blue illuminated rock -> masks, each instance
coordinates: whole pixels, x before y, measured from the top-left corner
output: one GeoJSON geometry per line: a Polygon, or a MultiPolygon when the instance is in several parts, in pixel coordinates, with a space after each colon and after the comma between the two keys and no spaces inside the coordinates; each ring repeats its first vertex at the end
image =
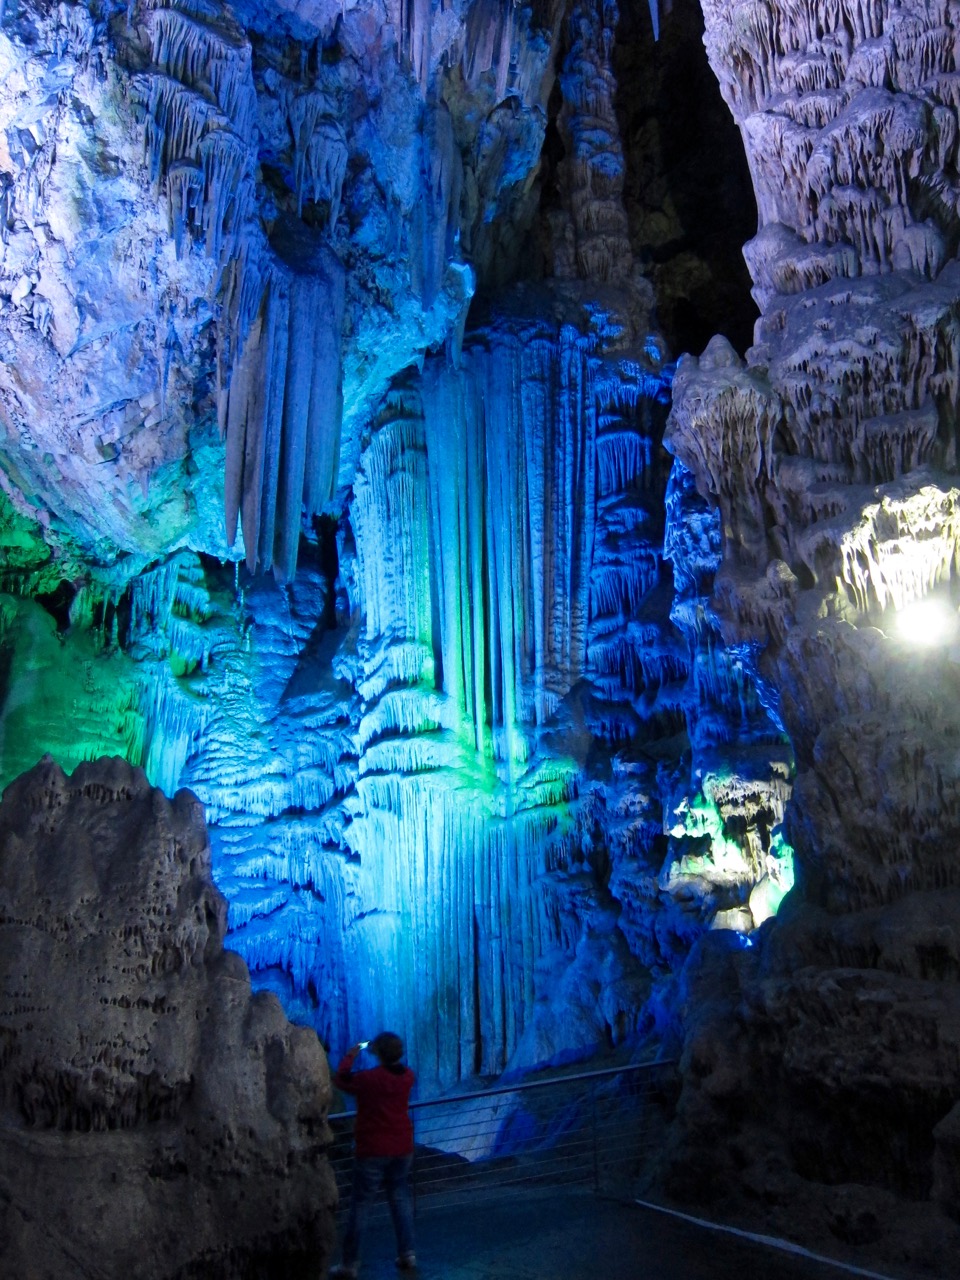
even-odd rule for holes
{"type": "Polygon", "coordinates": [[[92,557],[111,563],[123,556],[127,574],[182,545],[224,557],[232,552],[239,510],[249,565],[292,576],[300,532],[355,470],[363,423],[394,375],[463,324],[475,278],[460,250],[461,190],[469,186],[467,226],[485,227],[489,254],[500,251],[497,229],[522,193],[528,204],[541,143],[550,73],[550,34],[532,27],[529,11],[509,9],[498,45],[453,12],[410,5],[383,24],[366,5],[213,5],[105,5],[94,18],[83,6],[18,5],[0,27],[2,219],[0,358],[4,465],[22,507],[46,525],[62,519],[92,557]],[[504,97],[510,64],[512,148],[492,150],[480,124],[504,97]],[[452,62],[463,73],[453,111],[441,99],[440,82],[452,62]]]}
{"type": "Polygon", "coordinates": [[[11,674],[0,745],[8,777],[46,748],[67,764],[119,750],[168,792],[189,784],[207,808],[218,880],[230,903],[231,940],[256,976],[337,1049],[382,1024],[403,1033],[425,1088],[638,1044],[667,1011],[670,978],[699,934],[719,926],[749,932],[773,910],[790,877],[779,825],[789,784],[789,754],[748,645],[726,651],[705,608],[718,558],[716,522],[660,448],[672,369],[655,322],[655,299],[631,246],[613,54],[618,16],[614,3],[541,4],[193,3],[51,8],[23,0],[0,25],[2,257],[0,261],[0,457],[11,506],[0,636],[11,674]]]}

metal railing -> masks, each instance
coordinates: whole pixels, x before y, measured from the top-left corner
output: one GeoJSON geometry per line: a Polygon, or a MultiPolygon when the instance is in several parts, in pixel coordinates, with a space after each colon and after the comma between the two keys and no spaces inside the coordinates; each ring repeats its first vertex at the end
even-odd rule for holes
{"type": "MultiPolygon", "coordinates": [[[[599,1192],[627,1187],[654,1152],[677,1090],[676,1062],[671,1060],[572,1074],[411,1103],[415,1137],[413,1184],[418,1209],[458,1204],[482,1191],[492,1192],[518,1186],[584,1184],[599,1192]]],[[[349,1204],[352,1158],[353,1112],[341,1112],[328,1117],[335,1136],[329,1154],[344,1208],[349,1204]]]]}

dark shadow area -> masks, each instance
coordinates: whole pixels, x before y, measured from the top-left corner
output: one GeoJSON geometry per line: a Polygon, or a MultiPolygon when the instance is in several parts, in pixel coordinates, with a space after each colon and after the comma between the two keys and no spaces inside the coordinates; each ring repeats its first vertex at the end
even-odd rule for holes
{"type": "MultiPolygon", "coordinates": [[[[423,1280],[525,1280],[534,1276],[552,1280],[583,1280],[598,1275],[610,1280],[737,1280],[745,1275],[782,1280],[837,1280],[849,1270],[722,1232],[624,1200],[594,1195],[590,1191],[558,1187],[480,1194],[468,1205],[433,1210],[417,1205],[418,1275],[423,1280]]],[[[365,1232],[364,1280],[383,1280],[395,1276],[393,1235],[389,1223],[381,1217],[365,1232]]],[[[835,1255],[848,1251],[830,1240],[822,1252],[835,1255]]]]}
{"type": "MultiPolygon", "coordinates": [[[[41,592],[36,595],[36,600],[55,620],[57,633],[62,636],[70,629],[70,609],[77,592],[73,583],[62,578],[51,592],[41,592]]],[[[125,636],[125,626],[120,633],[125,636]]]]}
{"type": "Polygon", "coordinates": [[[320,571],[326,581],[327,590],[324,603],[323,624],[328,630],[335,630],[338,625],[336,603],[336,584],[339,572],[339,559],[337,542],[338,520],[330,515],[322,514],[315,517],[313,522],[317,540],[317,560],[320,571]]]}
{"type": "Polygon", "coordinates": [[[624,195],[634,256],[655,286],[659,323],[674,353],[700,353],[714,333],[723,333],[741,354],[750,346],[757,310],[750,295],[751,282],[742,255],[742,245],[757,233],[756,205],[742,141],[718,87],[703,46],[703,18],[698,4],[675,5],[670,13],[662,13],[660,41],[655,43],[646,3],[622,6],[612,65],[618,82],[617,107],[627,170],[624,195]]]}

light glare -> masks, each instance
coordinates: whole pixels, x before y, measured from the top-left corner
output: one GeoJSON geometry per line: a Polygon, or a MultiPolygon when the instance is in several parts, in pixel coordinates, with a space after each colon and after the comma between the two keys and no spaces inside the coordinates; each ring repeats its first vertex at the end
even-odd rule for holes
{"type": "Polygon", "coordinates": [[[895,624],[896,634],[902,639],[918,647],[933,647],[945,644],[955,638],[957,627],[957,617],[953,608],[941,601],[926,599],[911,603],[897,613],[895,624]]]}

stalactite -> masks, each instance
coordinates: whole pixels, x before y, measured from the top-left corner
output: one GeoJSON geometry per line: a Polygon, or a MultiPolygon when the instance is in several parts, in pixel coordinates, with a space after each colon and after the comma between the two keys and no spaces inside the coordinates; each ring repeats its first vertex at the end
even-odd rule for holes
{"type": "Polygon", "coordinates": [[[485,436],[485,464],[489,493],[489,519],[486,526],[488,564],[490,568],[491,630],[495,640],[491,657],[493,718],[502,731],[502,751],[508,761],[523,760],[527,747],[518,729],[530,716],[524,704],[524,677],[533,671],[532,598],[532,572],[525,511],[528,483],[537,484],[526,468],[517,391],[519,387],[519,354],[511,343],[486,364],[482,374],[485,436]]]}
{"type": "MultiPolygon", "coordinates": [[[[225,511],[228,540],[234,542],[241,512],[245,550],[250,571],[271,569],[285,581],[295,572],[302,517],[310,520],[331,496],[338,466],[341,405],[340,345],[345,301],[345,276],[339,261],[304,226],[281,220],[269,245],[252,225],[255,97],[249,42],[229,25],[213,26],[175,10],[159,9],[151,15],[153,71],[141,79],[146,106],[145,147],[154,181],[165,180],[177,253],[185,253],[189,237],[202,239],[207,256],[223,264],[222,285],[226,323],[218,358],[219,420],[226,439],[225,511]]],[[[294,142],[298,205],[306,198],[328,202],[330,229],[336,225],[347,159],[342,129],[326,115],[328,105],[322,93],[291,94],[287,105],[294,142]]]]}
{"type": "MultiPolygon", "coordinates": [[[[535,325],[498,328],[466,348],[461,369],[456,375],[440,361],[428,362],[423,379],[428,471],[431,477],[434,591],[440,631],[437,669],[443,686],[472,725],[474,744],[486,751],[487,731],[495,758],[520,764],[530,755],[536,727],[546,724],[570,689],[589,668],[602,675],[589,653],[603,627],[625,627],[659,580],[658,547],[643,530],[642,492],[652,480],[651,426],[642,426],[651,392],[661,399],[663,385],[635,363],[605,364],[593,355],[595,341],[568,325],[553,333],[535,325]]],[[[644,643],[637,631],[631,643],[644,643]]]]}
{"type": "Polygon", "coordinates": [[[604,431],[598,438],[597,449],[599,493],[603,496],[625,488],[628,484],[641,483],[644,473],[652,461],[652,440],[633,431],[613,431],[604,431]]]}
{"type": "Polygon", "coordinates": [[[238,515],[241,511],[244,540],[250,570],[273,568],[282,580],[291,578],[295,569],[301,519],[318,513],[331,495],[337,474],[341,411],[340,350],[344,305],[344,272],[335,256],[305,230],[290,223],[278,228],[274,241],[276,256],[270,266],[258,316],[243,346],[225,404],[227,447],[226,478],[227,535],[232,540],[236,535],[238,515]]]}
{"type": "Polygon", "coordinates": [[[379,868],[378,912],[347,923],[345,938],[357,961],[373,953],[390,958],[381,989],[364,995],[352,993],[366,1019],[401,1018],[400,1030],[415,1053],[422,1079],[447,1087],[467,1075],[503,1071],[532,1013],[536,962],[550,944],[549,923],[537,910],[536,882],[549,864],[551,841],[560,834],[559,811],[539,808],[506,821],[494,817],[490,800],[469,786],[467,778],[376,776],[358,786],[363,807],[347,833],[364,866],[369,862],[379,868]],[[439,1005],[440,1018],[420,1019],[416,1010],[439,1005]],[[382,849],[400,847],[406,852],[403,859],[383,859],[382,849]],[[441,904],[442,919],[435,919],[435,904],[441,904]]]}
{"type": "Polygon", "coordinates": [[[336,229],[348,156],[348,151],[343,129],[334,114],[334,105],[326,93],[298,90],[288,93],[286,105],[287,117],[294,144],[294,180],[298,204],[297,213],[301,214],[304,200],[325,201],[329,208],[329,225],[331,232],[336,229]]]}
{"type": "MultiPolygon", "coordinates": [[[[864,508],[856,526],[847,528],[848,521],[825,535],[839,550],[843,581],[848,584],[858,607],[866,613],[875,602],[882,610],[891,606],[898,611],[909,603],[919,600],[956,573],[960,562],[960,512],[957,507],[960,494],[956,489],[943,490],[933,484],[899,500],[891,495],[864,508]],[[917,538],[914,531],[922,528],[925,536],[917,538]]],[[[812,548],[817,530],[813,528],[804,542],[812,548]]]]}
{"type": "Polygon", "coordinates": [[[492,336],[489,345],[470,347],[459,375],[438,363],[426,366],[424,399],[428,461],[432,478],[434,538],[441,614],[444,685],[473,722],[478,747],[488,718],[496,728],[507,758],[524,759],[528,747],[518,735],[519,725],[544,723],[585,666],[594,512],[597,406],[587,354],[577,332],[564,328],[558,341],[537,333],[522,341],[509,334],[492,336]]]}
{"type": "Polygon", "coordinates": [[[242,138],[250,137],[256,114],[256,100],[251,71],[251,49],[242,30],[222,24],[215,29],[179,10],[158,8],[151,15],[152,43],[152,61],[161,73],[188,86],[193,91],[210,95],[242,138]]]}
{"type": "Polygon", "coordinates": [[[472,726],[475,748],[483,755],[490,751],[485,690],[487,678],[488,626],[484,568],[486,491],[483,422],[476,376],[467,371],[454,378],[444,363],[430,360],[425,366],[423,381],[424,423],[428,465],[434,577],[440,624],[441,671],[444,689],[472,726]]]}
{"type": "Polygon", "coordinates": [[[479,0],[469,11],[462,55],[462,67],[465,78],[471,87],[476,87],[481,77],[496,68],[496,99],[501,102],[507,92],[510,69],[510,58],[516,20],[515,5],[509,0],[479,0]]]}
{"type": "Polygon", "coordinates": [[[432,0],[399,0],[400,51],[407,59],[422,94],[426,96],[431,66],[431,50],[432,0]]]}
{"type": "Polygon", "coordinates": [[[459,232],[460,207],[463,178],[463,166],[454,134],[450,112],[443,102],[428,105],[424,110],[421,139],[421,167],[423,179],[423,196],[416,208],[417,233],[419,244],[413,259],[414,283],[419,292],[425,309],[432,306],[442,285],[445,264],[454,253],[459,232]]]}
{"type": "MultiPolygon", "coordinates": [[[[364,657],[364,671],[372,676],[380,666],[383,645],[408,645],[421,653],[421,670],[412,678],[432,679],[432,620],[430,578],[430,497],[428,493],[425,432],[417,396],[410,402],[403,394],[394,396],[363,453],[354,486],[351,522],[356,533],[361,600],[365,616],[365,637],[373,651],[364,657]]],[[[414,733],[426,726],[408,720],[414,704],[426,695],[421,692],[410,702],[397,693],[385,695],[376,705],[381,708],[379,718],[370,712],[360,730],[365,741],[391,728],[414,733]],[[398,723],[391,723],[386,707],[397,707],[398,723]]]]}

